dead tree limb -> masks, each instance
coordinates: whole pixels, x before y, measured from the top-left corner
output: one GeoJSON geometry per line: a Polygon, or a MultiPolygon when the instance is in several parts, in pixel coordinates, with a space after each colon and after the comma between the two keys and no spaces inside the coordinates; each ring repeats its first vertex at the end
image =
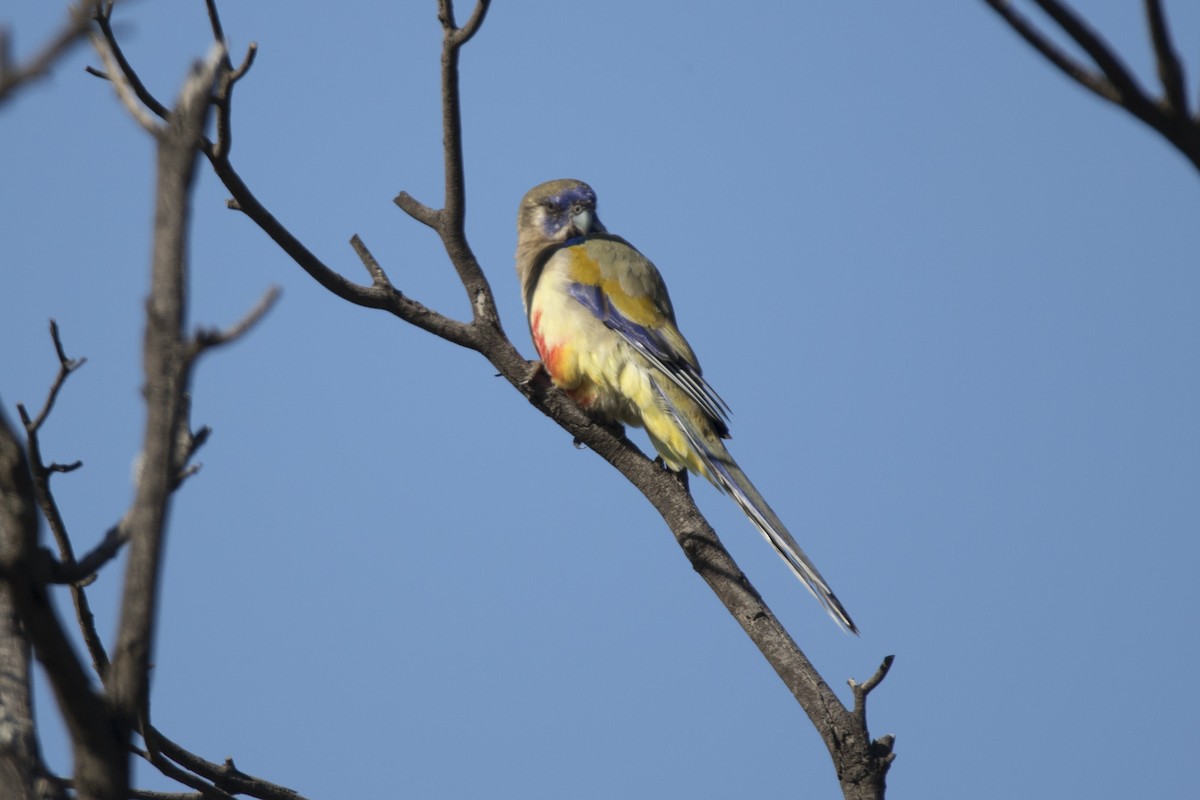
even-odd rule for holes
{"type": "Polygon", "coordinates": [[[1012,29],[1054,66],[1078,84],[1099,97],[1124,109],[1160,134],[1200,170],[1200,112],[1191,112],[1187,98],[1185,77],[1160,0],[1143,0],[1149,34],[1155,55],[1161,92],[1154,96],[1146,91],[1113,48],[1080,16],[1064,2],[1057,0],[1033,0],[1034,4],[1092,60],[1090,65],[1072,56],[1015,7],[1013,0],[984,0],[1012,29]]]}

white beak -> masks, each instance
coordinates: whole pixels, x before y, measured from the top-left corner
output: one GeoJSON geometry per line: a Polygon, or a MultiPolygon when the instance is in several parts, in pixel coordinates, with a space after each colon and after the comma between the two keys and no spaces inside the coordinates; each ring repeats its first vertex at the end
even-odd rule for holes
{"type": "Polygon", "coordinates": [[[588,235],[591,231],[593,224],[593,215],[589,210],[584,210],[571,216],[571,222],[575,229],[582,235],[588,235]]]}

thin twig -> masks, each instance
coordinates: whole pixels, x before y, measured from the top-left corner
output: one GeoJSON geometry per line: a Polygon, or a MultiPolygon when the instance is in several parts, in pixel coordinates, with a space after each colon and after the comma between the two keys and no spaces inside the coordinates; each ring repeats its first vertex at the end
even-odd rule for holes
{"type": "Polygon", "coordinates": [[[867,680],[861,684],[851,679],[848,682],[855,700],[854,707],[854,714],[865,717],[865,705],[867,696],[882,682],[887,675],[895,659],[895,655],[888,655],[883,660],[876,672],[867,680]]]}
{"type": "Polygon", "coordinates": [[[77,585],[87,582],[105,565],[115,558],[128,539],[128,534],[120,523],[111,527],[100,542],[79,560],[63,560],[53,564],[50,579],[53,583],[77,585]]]}
{"type": "Polygon", "coordinates": [[[375,286],[395,290],[385,271],[366,246],[358,235],[354,234],[349,242],[372,278],[375,286]]]}
{"type": "Polygon", "coordinates": [[[1151,101],[1137,84],[1136,80],[1111,47],[1079,16],[1067,6],[1057,0],[1033,0],[1036,4],[1062,28],[1093,60],[1117,91],[1124,104],[1150,105],[1151,101]]]}
{"type": "Polygon", "coordinates": [[[93,1],[70,7],[68,23],[25,64],[18,67],[12,63],[9,47],[10,39],[7,29],[0,28],[0,104],[21,86],[48,74],[54,63],[76,44],[88,29],[97,3],[93,1]]]}
{"type": "Polygon", "coordinates": [[[500,325],[490,284],[486,279],[465,235],[466,204],[458,62],[461,49],[482,23],[491,0],[479,0],[465,30],[455,27],[453,0],[439,0],[439,19],[443,28],[443,45],[441,61],[442,115],[445,206],[438,216],[437,232],[467,294],[473,313],[473,322],[481,329],[487,327],[498,329],[500,325]]]}
{"type": "Polygon", "coordinates": [[[50,319],[50,331],[52,339],[59,361],[59,370],[49,392],[46,400],[36,418],[30,421],[22,405],[18,404],[18,409],[27,431],[37,432],[41,428],[52,408],[62,386],[69,375],[87,363],[86,357],[75,359],[68,358],[65,354],[56,320],[50,319]]]}
{"type": "Polygon", "coordinates": [[[418,201],[405,191],[401,191],[395,198],[393,202],[415,220],[437,231],[441,229],[443,212],[432,208],[418,201]]]}
{"type": "Polygon", "coordinates": [[[148,732],[156,740],[160,753],[183,768],[211,782],[213,786],[232,794],[244,794],[264,800],[306,800],[303,795],[291,789],[243,772],[237,768],[231,758],[220,764],[206,760],[185,749],[151,725],[148,732]]]}
{"type": "Polygon", "coordinates": [[[234,800],[234,796],[214,786],[208,781],[176,765],[153,749],[147,750],[135,749],[135,753],[155,767],[161,774],[170,779],[196,790],[200,797],[210,800],[234,800]]]}
{"type": "Polygon", "coordinates": [[[17,410],[26,431],[26,445],[29,455],[37,500],[58,547],[61,559],[68,562],[73,560],[73,551],[64,521],[50,486],[50,474],[57,472],[70,472],[83,464],[78,461],[65,465],[45,466],[40,447],[40,432],[48,417],[67,378],[86,362],[86,358],[72,359],[66,356],[56,321],[50,320],[50,332],[59,363],[59,368],[42,408],[35,419],[31,419],[24,405],[18,403],[17,410]]]}
{"type": "MultiPolygon", "coordinates": [[[[490,4],[490,0],[479,0],[467,22],[454,32],[454,45],[459,48],[466,44],[476,33],[482,25],[490,4]]],[[[453,17],[451,12],[451,22],[453,17]]]]}
{"type": "Polygon", "coordinates": [[[1158,74],[1164,89],[1167,108],[1176,116],[1187,118],[1189,114],[1184,75],[1180,61],[1175,52],[1160,0],[1144,0],[1147,21],[1156,57],[1158,74]]]}
{"type": "Polygon", "coordinates": [[[252,42],[248,45],[246,53],[238,67],[231,72],[229,78],[231,84],[235,83],[244,77],[252,66],[255,60],[258,50],[258,46],[256,42],[252,42]]]}
{"type": "Polygon", "coordinates": [[[1200,113],[1193,117],[1188,114],[1182,68],[1174,52],[1164,15],[1158,0],[1144,0],[1164,94],[1162,101],[1155,101],[1144,91],[1113,49],[1077,14],[1059,0],[1033,0],[1098,66],[1102,74],[1097,74],[1075,61],[1014,9],[1011,0],[984,0],[1011,28],[1054,65],[1086,89],[1123,108],[1162,135],[1200,170],[1200,113]]]}
{"type": "Polygon", "coordinates": [[[116,68],[109,67],[109,73],[105,74],[87,70],[93,74],[108,80],[112,80],[115,73],[122,77],[138,99],[155,115],[165,120],[169,112],[167,108],[152,95],[129,64],[111,26],[112,2],[108,2],[95,16],[102,37],[112,58],[116,63],[116,68]]]}
{"type": "Polygon", "coordinates": [[[281,295],[281,288],[277,285],[269,288],[253,309],[232,327],[225,330],[205,329],[199,330],[193,339],[190,351],[190,357],[195,358],[207,351],[236,341],[256,325],[276,303],[281,295]]]}
{"type": "Polygon", "coordinates": [[[1085,88],[1106,100],[1113,102],[1120,102],[1120,95],[1116,88],[1102,76],[1095,73],[1073,59],[1068,55],[1013,8],[1010,0],[984,0],[992,8],[1028,43],[1065,74],[1085,88]]]}
{"type": "MultiPolygon", "coordinates": [[[[50,475],[57,472],[68,472],[78,468],[83,463],[78,461],[65,465],[53,463],[46,467],[41,452],[40,433],[67,378],[86,363],[86,358],[71,359],[66,355],[57,324],[51,319],[50,330],[60,368],[37,419],[30,419],[24,407],[18,403],[18,411],[26,429],[26,441],[36,499],[58,548],[59,560],[51,565],[52,575],[60,570],[70,570],[75,564],[74,550],[65,522],[51,487],[50,475]]],[[[71,581],[70,590],[76,618],[96,674],[103,678],[109,663],[108,656],[95,627],[95,619],[84,589],[89,581],[86,573],[75,581],[71,581]]]]}
{"type": "Polygon", "coordinates": [[[205,0],[205,4],[210,22],[210,26],[213,36],[214,41],[227,45],[223,27],[220,21],[218,12],[215,0],[205,0]]]}
{"type": "Polygon", "coordinates": [[[159,123],[138,98],[138,93],[130,83],[124,71],[120,69],[112,49],[104,36],[94,34],[90,37],[94,47],[105,66],[104,74],[92,70],[92,74],[105,77],[113,86],[119,98],[130,114],[141,127],[153,135],[158,135],[160,131],[159,123]]]}

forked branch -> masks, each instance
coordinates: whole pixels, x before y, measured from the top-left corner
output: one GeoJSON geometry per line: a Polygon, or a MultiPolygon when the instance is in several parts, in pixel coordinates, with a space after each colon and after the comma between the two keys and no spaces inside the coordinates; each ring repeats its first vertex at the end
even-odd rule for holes
{"type": "Polygon", "coordinates": [[[68,8],[68,22],[33,56],[23,64],[16,64],[12,57],[10,44],[11,38],[8,30],[0,26],[0,104],[6,101],[20,88],[48,74],[54,64],[87,33],[94,11],[99,5],[100,0],[86,0],[68,8]]]}
{"type": "Polygon", "coordinates": [[[1189,108],[1184,71],[1176,52],[1160,0],[1143,0],[1149,34],[1155,55],[1161,92],[1156,98],[1143,89],[1115,50],[1081,17],[1062,0],[1033,0],[1040,10],[1092,60],[1092,67],[1073,57],[1027,17],[1016,9],[1013,0],[984,0],[1010,27],[1054,66],[1088,91],[1124,109],[1158,132],[1200,170],[1200,113],[1193,113],[1189,108]]]}

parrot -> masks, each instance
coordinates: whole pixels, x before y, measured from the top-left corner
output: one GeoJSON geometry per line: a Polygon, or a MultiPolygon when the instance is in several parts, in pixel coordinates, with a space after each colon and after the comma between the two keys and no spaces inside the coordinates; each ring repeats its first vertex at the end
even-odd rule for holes
{"type": "Polygon", "coordinates": [[[856,625],[822,576],[725,447],[730,409],[704,378],[695,353],[679,329],[665,283],[656,266],[625,239],[609,233],[598,217],[596,193],[588,184],[571,178],[541,183],[525,193],[518,210],[516,268],[532,339],[549,379],[596,420],[644,428],[664,465],[674,472],[685,470],[700,476],[731,497],[835,621],[847,632],[858,634],[856,625]]]}

